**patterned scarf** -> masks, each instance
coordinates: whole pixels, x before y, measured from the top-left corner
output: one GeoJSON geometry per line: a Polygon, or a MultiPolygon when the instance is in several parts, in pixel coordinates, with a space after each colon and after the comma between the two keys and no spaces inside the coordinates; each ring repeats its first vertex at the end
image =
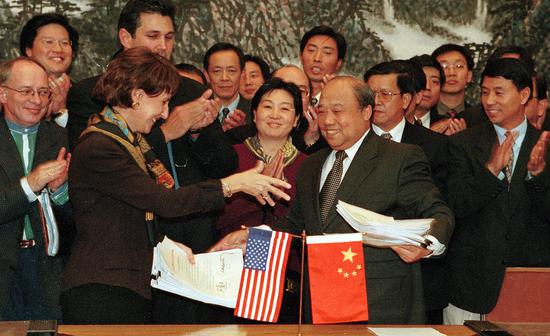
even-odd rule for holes
{"type": "MultiPolygon", "coordinates": [[[[99,115],[93,115],[89,122],[88,126],[81,135],[81,137],[85,134],[91,132],[98,132],[110,137],[126,148],[135,161],[142,170],[150,175],[157,183],[162,185],[168,189],[174,188],[174,180],[161,161],[156,158],[156,156],[147,142],[140,133],[132,133],[122,115],[114,111],[107,105],[99,115]],[[125,137],[118,136],[120,130],[125,137]]],[[[157,242],[157,232],[153,212],[146,212],[145,215],[146,228],[149,241],[151,246],[155,246],[157,242]]]]}
{"type": "Polygon", "coordinates": [[[88,124],[91,131],[101,131],[105,134],[112,137],[117,135],[110,132],[108,125],[115,125],[125,135],[126,139],[117,136],[116,140],[130,150],[129,145],[136,149],[130,152],[138,165],[147,173],[156,180],[157,184],[161,184],[168,189],[174,188],[174,179],[159,159],[158,159],[145,139],[140,133],[132,133],[123,117],[107,106],[99,115],[94,115],[88,124]],[[125,140],[126,144],[119,140],[125,140]],[[105,132],[112,133],[107,134],[105,132]]]}
{"type": "Polygon", "coordinates": [[[273,156],[271,156],[265,153],[257,135],[247,138],[244,142],[245,146],[259,159],[265,163],[265,167],[262,174],[285,180],[283,168],[291,164],[296,158],[299,152],[293,144],[290,135],[280,150],[273,156]]]}

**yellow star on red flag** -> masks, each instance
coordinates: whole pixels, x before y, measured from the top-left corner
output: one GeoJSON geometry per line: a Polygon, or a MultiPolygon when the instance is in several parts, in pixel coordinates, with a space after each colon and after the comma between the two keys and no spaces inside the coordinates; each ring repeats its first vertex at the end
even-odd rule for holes
{"type": "Polygon", "coordinates": [[[343,262],[347,260],[348,260],[353,263],[353,257],[357,255],[357,253],[352,252],[351,247],[349,247],[347,251],[341,251],[341,252],[344,256],[343,260],[342,260],[343,262]]]}

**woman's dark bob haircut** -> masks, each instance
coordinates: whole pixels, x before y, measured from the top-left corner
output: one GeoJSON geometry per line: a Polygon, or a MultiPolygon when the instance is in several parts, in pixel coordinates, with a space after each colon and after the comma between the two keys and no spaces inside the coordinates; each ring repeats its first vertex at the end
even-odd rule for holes
{"type": "Polygon", "coordinates": [[[272,77],[259,87],[253,98],[251,103],[251,107],[252,111],[256,111],[259,104],[261,100],[264,95],[275,90],[283,90],[289,93],[293,98],[295,115],[300,116],[303,110],[301,92],[299,88],[294,83],[286,82],[276,77],[272,77]]]}

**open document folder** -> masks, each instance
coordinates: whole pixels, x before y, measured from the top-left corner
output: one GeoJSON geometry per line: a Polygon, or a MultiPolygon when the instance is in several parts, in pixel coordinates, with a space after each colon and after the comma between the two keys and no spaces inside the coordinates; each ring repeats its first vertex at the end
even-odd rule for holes
{"type": "Polygon", "coordinates": [[[241,249],[236,249],[219,252],[195,254],[195,264],[191,264],[187,258],[187,254],[170,239],[165,237],[163,241],[157,244],[154,251],[151,280],[151,286],[162,290],[207,303],[219,305],[231,308],[235,307],[239,290],[241,276],[243,268],[243,255],[241,249]]]}
{"type": "Polygon", "coordinates": [[[342,201],[338,201],[337,206],[337,212],[357,231],[363,234],[363,243],[373,246],[382,247],[386,247],[398,245],[409,245],[424,246],[430,243],[424,237],[428,232],[430,228],[430,224],[433,220],[432,218],[422,219],[396,220],[392,217],[382,215],[375,212],[346,203],[342,201]]]}

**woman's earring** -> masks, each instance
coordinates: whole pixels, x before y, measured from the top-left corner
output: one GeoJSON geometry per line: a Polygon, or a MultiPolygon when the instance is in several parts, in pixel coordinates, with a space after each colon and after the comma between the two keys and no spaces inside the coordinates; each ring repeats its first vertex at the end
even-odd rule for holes
{"type": "Polygon", "coordinates": [[[138,102],[133,102],[132,104],[132,108],[134,109],[138,109],[140,107],[140,103],[138,102]]]}

